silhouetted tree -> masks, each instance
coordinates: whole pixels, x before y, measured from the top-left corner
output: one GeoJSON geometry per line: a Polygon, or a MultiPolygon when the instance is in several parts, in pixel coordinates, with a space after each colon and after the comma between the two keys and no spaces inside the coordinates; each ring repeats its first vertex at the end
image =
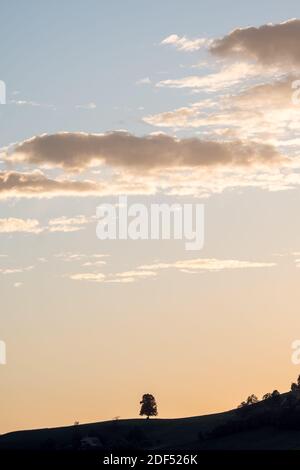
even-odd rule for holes
{"type": "Polygon", "coordinates": [[[297,381],[297,383],[294,383],[294,381],[291,385],[291,391],[293,392],[300,391],[300,376],[299,374],[297,381]]]}
{"type": "Polygon", "coordinates": [[[281,399],[281,395],[279,391],[275,389],[272,393],[271,396],[271,401],[272,405],[280,405],[282,400],[281,399]]]}
{"type": "Polygon", "coordinates": [[[298,391],[298,385],[296,383],[292,383],[291,386],[291,391],[294,392],[298,391]]]}
{"type": "Polygon", "coordinates": [[[144,394],[140,403],[141,405],[140,416],[147,416],[147,420],[151,416],[157,416],[157,405],[154,396],[150,394],[144,394]]]}
{"type": "Polygon", "coordinates": [[[252,394],[253,395],[248,396],[247,400],[242,402],[239,406],[239,408],[241,408],[247,406],[254,405],[252,404],[258,403],[259,400],[258,399],[256,395],[252,394]]]}
{"type": "Polygon", "coordinates": [[[242,401],[238,407],[238,408],[242,408],[247,406],[247,403],[244,401],[242,401]]]}
{"type": "Polygon", "coordinates": [[[258,399],[256,395],[253,394],[251,395],[247,398],[247,404],[250,405],[257,403],[258,403],[259,400],[258,399]]]}
{"type": "Polygon", "coordinates": [[[263,400],[267,400],[271,398],[272,396],[272,394],[271,393],[267,393],[265,394],[264,394],[262,398],[263,400]]]}

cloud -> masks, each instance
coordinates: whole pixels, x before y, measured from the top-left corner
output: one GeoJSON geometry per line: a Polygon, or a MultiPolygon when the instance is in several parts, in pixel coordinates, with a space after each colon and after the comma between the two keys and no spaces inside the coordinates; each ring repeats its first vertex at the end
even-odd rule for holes
{"type": "MultiPolygon", "coordinates": [[[[93,197],[97,196],[136,195],[152,195],[160,192],[170,196],[179,195],[191,195],[195,197],[206,197],[213,193],[220,193],[227,188],[246,187],[258,187],[269,190],[286,189],[299,185],[300,179],[299,173],[293,172],[295,160],[287,157],[264,139],[252,139],[242,138],[237,134],[230,140],[221,134],[223,116],[198,116],[202,125],[214,127],[214,135],[203,131],[203,135],[209,135],[206,139],[192,138],[180,139],[161,133],[140,137],[123,132],[114,132],[107,134],[89,134],[65,133],[36,137],[17,146],[22,152],[23,164],[43,167],[47,165],[57,169],[55,178],[48,176],[39,169],[31,172],[11,171],[0,171],[0,199],[15,198],[48,198],[60,196],[93,197]],[[92,161],[101,165],[96,174],[90,167],[92,161]],[[61,177],[60,168],[66,173],[61,177]]],[[[16,150],[12,153],[8,152],[6,156],[6,164],[20,164],[20,153],[16,150]]],[[[239,126],[246,122],[244,115],[238,115],[239,126]]],[[[207,106],[214,112],[215,104],[206,102],[207,106]]],[[[225,113],[229,120],[231,110],[225,113]]],[[[245,131],[249,128],[244,126],[245,131]]]]}
{"type": "Polygon", "coordinates": [[[194,259],[184,260],[165,263],[166,262],[162,262],[140,266],[133,270],[115,273],[106,274],[97,272],[87,272],[68,275],[69,279],[77,281],[86,281],[96,283],[132,283],[144,279],[155,279],[161,270],[170,269],[175,269],[183,273],[195,274],[207,271],[210,272],[217,272],[225,270],[230,270],[254,268],[266,268],[276,266],[276,263],[266,262],[258,262],[234,260],[214,259],[215,258],[207,259],[198,258],[194,259]]]}
{"type": "Polygon", "coordinates": [[[300,67],[300,51],[299,47],[300,39],[300,20],[296,19],[292,19],[278,24],[267,24],[257,27],[237,28],[222,38],[214,40],[210,47],[210,52],[222,58],[231,58],[253,60],[267,67],[271,66],[300,67]]]}
{"type": "Polygon", "coordinates": [[[0,233],[32,233],[36,234],[41,232],[42,230],[39,224],[39,221],[35,219],[8,218],[7,218],[0,218],[0,233]]]}
{"type": "Polygon", "coordinates": [[[76,108],[80,109],[84,109],[89,110],[96,109],[97,107],[97,106],[94,102],[90,102],[90,103],[78,105],[76,105],[76,108]]]}
{"type": "MultiPolygon", "coordinates": [[[[216,72],[159,81],[156,86],[182,89],[186,88],[196,91],[203,90],[214,92],[239,85],[245,85],[245,81],[261,80],[272,77],[278,78],[287,73],[298,71],[300,64],[300,53],[298,45],[300,41],[300,20],[293,19],[279,24],[266,24],[259,27],[238,28],[220,39],[209,40],[208,44],[211,58],[215,57],[224,59],[213,64],[219,68],[216,72]]],[[[193,47],[193,42],[175,35],[170,35],[162,43],[175,45],[178,49],[183,49],[184,45],[193,47]]]]}
{"type": "Polygon", "coordinates": [[[9,103],[21,106],[30,106],[37,107],[42,106],[38,103],[33,101],[19,100],[10,100],[10,102],[9,103]]]}
{"type": "Polygon", "coordinates": [[[272,160],[259,161],[252,165],[237,166],[233,163],[205,166],[184,167],[163,169],[152,173],[146,172],[135,173],[125,172],[120,175],[114,176],[104,184],[93,183],[92,187],[96,190],[85,189],[79,184],[77,192],[77,185],[73,186],[71,191],[64,191],[60,185],[50,192],[45,188],[41,187],[41,191],[24,190],[23,186],[14,185],[10,190],[1,188],[1,178],[0,182],[0,198],[26,198],[31,197],[44,198],[68,196],[79,197],[109,196],[114,198],[118,195],[154,195],[158,192],[172,197],[177,196],[208,197],[212,194],[221,193],[227,189],[259,188],[264,190],[273,191],[292,189],[300,186],[300,161],[296,158],[288,159],[281,156],[272,160]]]}
{"type": "Polygon", "coordinates": [[[276,266],[276,263],[268,262],[258,262],[235,260],[230,259],[200,258],[195,259],[181,260],[169,263],[161,262],[149,265],[143,265],[138,268],[145,271],[145,270],[156,271],[166,269],[176,269],[182,272],[196,273],[203,271],[209,271],[213,272],[231,269],[263,268],[276,266]]]}
{"type": "Polygon", "coordinates": [[[92,265],[97,264],[101,261],[101,265],[107,263],[102,259],[110,256],[107,254],[86,254],[82,253],[66,252],[61,252],[63,253],[59,253],[55,254],[55,257],[67,262],[73,262],[86,260],[90,260],[90,261],[83,264],[85,266],[89,264],[86,263],[90,263],[89,265],[92,265]]]}
{"type": "Polygon", "coordinates": [[[103,177],[96,175],[92,175],[94,179],[74,179],[57,177],[56,179],[50,178],[38,169],[31,172],[11,171],[0,171],[0,199],[17,198],[34,198],[73,197],[90,197],[115,196],[119,194],[144,195],[155,194],[157,185],[152,181],[147,181],[142,178],[138,179],[132,174],[124,172],[107,174],[103,177]]]}
{"type": "Polygon", "coordinates": [[[188,39],[188,38],[184,36],[180,37],[176,34],[172,34],[167,37],[161,41],[160,45],[171,45],[175,47],[177,49],[181,51],[186,51],[191,52],[196,51],[210,44],[211,40],[204,38],[188,39]]]}
{"type": "Polygon", "coordinates": [[[150,85],[151,83],[151,79],[149,77],[145,77],[143,78],[142,78],[136,81],[136,84],[139,85],[150,85]]]}
{"type": "Polygon", "coordinates": [[[17,274],[22,273],[28,271],[30,271],[35,267],[32,265],[24,267],[8,268],[0,268],[0,274],[6,275],[17,274]]]}
{"type": "Polygon", "coordinates": [[[72,195],[90,195],[101,194],[101,192],[104,188],[98,183],[91,181],[79,181],[64,179],[55,180],[47,177],[39,169],[32,172],[0,171],[0,200],[9,197],[46,197],[72,195]]]}
{"type": "MultiPolygon", "coordinates": [[[[184,89],[190,89],[194,91],[204,90],[210,93],[239,86],[245,86],[245,82],[253,81],[262,82],[269,78],[280,78],[285,74],[298,71],[300,64],[300,52],[298,46],[300,39],[300,19],[293,19],[277,24],[266,24],[259,27],[238,28],[221,38],[209,41],[210,58],[215,57],[223,59],[215,61],[214,65],[220,69],[215,72],[172,79],[162,80],[155,86],[184,89]]],[[[172,35],[165,39],[166,43],[180,47],[181,41],[187,38],[180,38],[176,35],[172,35]]]]}
{"type": "Polygon", "coordinates": [[[295,105],[292,99],[294,91],[292,87],[295,76],[288,76],[283,79],[248,87],[238,94],[223,95],[217,99],[206,99],[181,108],[144,117],[144,121],[152,125],[160,127],[189,128],[205,129],[217,138],[230,139],[253,140],[268,143],[274,145],[289,146],[296,145],[299,138],[300,124],[300,106],[295,105]]]}
{"type": "Polygon", "coordinates": [[[55,110],[55,106],[50,104],[40,103],[30,100],[13,100],[15,99],[8,101],[8,104],[13,104],[17,106],[24,106],[35,107],[48,108],[54,110],[55,110]]]}
{"type": "Polygon", "coordinates": [[[126,271],[118,273],[102,274],[104,273],[94,273],[90,272],[86,273],[78,273],[72,274],[68,277],[72,280],[81,281],[85,281],[97,283],[131,283],[141,279],[144,279],[156,277],[156,273],[149,270],[142,271],[140,270],[133,270],[131,271],[126,271]]]}
{"type": "Polygon", "coordinates": [[[73,232],[78,231],[84,229],[86,225],[93,220],[82,215],[67,218],[69,217],[63,216],[58,218],[50,219],[47,225],[41,226],[39,221],[35,219],[7,218],[0,219],[0,234],[21,233],[25,233],[38,234],[42,232],[65,232],[73,232]]]}
{"type": "Polygon", "coordinates": [[[166,111],[156,114],[145,116],[143,119],[144,122],[153,126],[171,128],[191,128],[195,127],[199,128],[203,123],[203,111],[202,107],[203,103],[194,103],[192,105],[175,109],[176,110],[166,111]]]}
{"type": "Polygon", "coordinates": [[[105,279],[105,275],[102,273],[75,273],[77,274],[72,274],[68,277],[73,280],[84,281],[95,282],[100,283],[98,282],[103,282],[105,279]]]}
{"type": "Polygon", "coordinates": [[[130,270],[132,271],[128,271],[117,273],[114,276],[115,279],[119,279],[122,280],[126,279],[127,282],[131,282],[137,279],[144,279],[156,276],[156,272],[149,270],[130,270]]]}
{"type": "Polygon", "coordinates": [[[15,288],[21,287],[23,284],[22,282],[15,282],[14,285],[15,288]]]}
{"type": "Polygon", "coordinates": [[[85,267],[96,267],[101,265],[105,265],[106,263],[106,261],[102,260],[97,260],[99,261],[95,260],[97,261],[88,261],[83,263],[82,266],[85,267]]]}
{"type": "MultiPolygon", "coordinates": [[[[94,165],[99,164],[125,169],[134,173],[138,172],[143,173],[147,170],[194,167],[205,168],[216,166],[249,166],[257,164],[271,164],[281,162],[283,158],[276,149],[269,145],[261,143],[236,141],[226,142],[203,140],[196,138],[178,139],[162,134],[139,137],[123,132],[114,132],[105,134],[61,133],[50,135],[38,136],[17,145],[12,153],[6,156],[7,161],[14,162],[21,162],[34,165],[47,165],[53,167],[60,167],[67,171],[79,171],[94,165]]],[[[27,178],[16,173],[6,174],[0,173],[0,193],[14,186],[22,187],[24,192],[39,192],[41,188],[45,191],[80,192],[95,192],[98,186],[91,182],[67,181],[50,181],[39,172],[30,174],[27,178]]]]}
{"type": "MultiPolygon", "coordinates": [[[[253,64],[250,64],[246,62],[238,62],[240,63],[227,64],[223,65],[218,71],[202,75],[194,75],[176,79],[169,79],[160,81],[155,85],[158,87],[162,87],[183,89],[186,88],[196,90],[204,90],[208,92],[216,92],[225,88],[230,88],[240,84],[244,85],[245,81],[255,78],[262,74],[263,71],[253,64]]],[[[264,77],[278,75],[278,70],[273,69],[269,72],[264,72],[264,77]]]]}
{"type": "Polygon", "coordinates": [[[56,218],[49,220],[48,225],[48,230],[51,232],[73,232],[78,231],[84,229],[87,224],[92,221],[82,214],[78,216],[72,217],[61,216],[63,217],[56,218]]]}

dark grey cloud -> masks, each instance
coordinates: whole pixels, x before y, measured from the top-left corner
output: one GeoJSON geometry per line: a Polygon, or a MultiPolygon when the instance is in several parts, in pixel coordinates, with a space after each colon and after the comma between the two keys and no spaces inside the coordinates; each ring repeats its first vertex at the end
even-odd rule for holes
{"type": "Polygon", "coordinates": [[[222,38],[214,41],[210,47],[210,51],[215,54],[222,57],[238,57],[255,60],[262,65],[271,66],[276,66],[280,65],[296,67],[300,66],[300,19],[292,19],[278,24],[266,24],[259,27],[238,28],[222,38]]]}
{"type": "Polygon", "coordinates": [[[105,134],[62,133],[38,136],[19,144],[10,155],[6,157],[7,161],[19,161],[37,166],[47,165],[53,167],[60,167],[67,171],[78,171],[83,170],[94,164],[103,164],[113,167],[123,168],[129,171],[142,173],[147,170],[187,167],[240,166],[249,166],[257,164],[264,164],[268,165],[280,162],[282,157],[275,148],[270,145],[256,142],[244,142],[239,140],[227,142],[203,140],[196,138],[178,139],[161,134],[139,137],[123,132],[114,132],[105,134]]]}
{"type": "Polygon", "coordinates": [[[48,178],[41,171],[35,171],[30,173],[26,173],[11,171],[6,172],[0,172],[0,198],[13,197],[17,197],[21,196],[26,197],[39,197],[64,195],[89,194],[101,192],[101,188],[96,183],[88,181],[53,180],[48,178]]]}

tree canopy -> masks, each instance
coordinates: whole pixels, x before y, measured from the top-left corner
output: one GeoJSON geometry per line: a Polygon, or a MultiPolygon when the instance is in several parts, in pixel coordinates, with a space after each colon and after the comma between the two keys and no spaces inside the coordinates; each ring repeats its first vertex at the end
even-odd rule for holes
{"type": "Polygon", "coordinates": [[[157,411],[157,406],[156,401],[153,395],[151,394],[144,394],[140,403],[141,405],[140,416],[147,416],[148,419],[151,416],[157,416],[158,412],[157,411]]]}

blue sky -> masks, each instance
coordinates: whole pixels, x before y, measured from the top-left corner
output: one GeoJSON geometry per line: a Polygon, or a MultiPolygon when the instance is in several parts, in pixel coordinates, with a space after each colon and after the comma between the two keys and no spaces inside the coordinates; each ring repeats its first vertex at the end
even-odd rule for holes
{"type": "Polygon", "coordinates": [[[12,92],[19,91],[18,99],[56,106],[56,111],[46,108],[23,107],[11,105],[1,109],[1,146],[45,132],[54,132],[63,130],[96,132],[124,128],[134,133],[142,134],[153,130],[140,121],[143,115],[182,105],[186,100],[187,91],[158,90],[148,86],[137,86],[135,81],[149,76],[155,83],[165,76],[181,75],[180,64],[193,64],[196,54],[181,55],[175,50],[158,46],[161,40],[172,33],[194,37],[220,37],[237,26],[260,25],[271,21],[275,23],[298,16],[300,7],[297,1],[255,1],[247,3],[234,1],[154,1],[102,2],[90,0],[86,3],[79,1],[62,1],[45,2],[31,1],[22,3],[14,1],[2,5],[1,12],[0,52],[1,56],[1,79],[6,82],[8,97],[13,99],[12,92]],[[94,101],[98,107],[94,110],[75,109],[76,105],[84,105],[94,101]]]}

